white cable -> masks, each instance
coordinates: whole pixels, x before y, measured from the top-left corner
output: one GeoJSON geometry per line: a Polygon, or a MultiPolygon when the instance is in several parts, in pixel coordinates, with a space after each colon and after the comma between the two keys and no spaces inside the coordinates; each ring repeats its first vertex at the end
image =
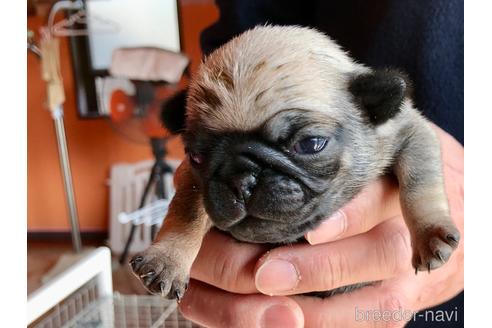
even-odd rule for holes
{"type": "Polygon", "coordinates": [[[118,214],[118,221],[123,224],[131,222],[135,225],[139,225],[144,224],[148,226],[157,224],[160,225],[166,214],[169,206],[170,200],[166,199],[161,199],[151,203],[147,205],[142,208],[130,213],[123,212],[118,214]]]}
{"type": "Polygon", "coordinates": [[[48,27],[50,31],[48,32],[52,33],[52,30],[55,17],[57,12],[63,9],[66,9],[79,10],[83,8],[83,1],[81,0],[72,1],[68,0],[63,0],[61,1],[55,2],[50,11],[48,21],[48,27]]]}

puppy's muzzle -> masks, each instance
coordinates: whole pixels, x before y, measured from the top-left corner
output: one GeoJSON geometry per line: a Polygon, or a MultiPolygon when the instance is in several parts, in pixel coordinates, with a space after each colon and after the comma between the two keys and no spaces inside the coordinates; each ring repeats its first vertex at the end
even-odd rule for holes
{"type": "Polygon", "coordinates": [[[303,184],[298,180],[298,176],[302,176],[304,172],[298,168],[282,153],[259,142],[243,142],[230,147],[228,152],[220,152],[226,155],[221,159],[222,165],[209,181],[205,196],[205,206],[216,226],[222,229],[226,230],[246,218],[253,219],[277,221],[285,220],[286,216],[293,216],[304,204],[306,199],[303,184]]]}

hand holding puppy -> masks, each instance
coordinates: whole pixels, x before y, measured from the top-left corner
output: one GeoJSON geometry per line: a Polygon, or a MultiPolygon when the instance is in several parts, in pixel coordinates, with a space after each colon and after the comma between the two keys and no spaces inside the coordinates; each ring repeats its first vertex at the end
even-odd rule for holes
{"type": "MultiPolygon", "coordinates": [[[[269,245],[287,245],[272,250],[255,263],[267,246],[247,245],[259,255],[246,262],[250,271],[245,281],[254,276],[253,286],[238,284],[241,274],[225,285],[222,279],[217,280],[219,287],[241,285],[247,293],[259,291],[269,295],[299,295],[314,291],[320,298],[353,291],[339,296],[352,299],[364,291],[385,287],[379,280],[395,277],[412,265],[415,271],[430,272],[446,264],[459,243],[460,233],[451,217],[445,188],[439,139],[429,123],[414,106],[411,96],[411,85],[404,73],[390,69],[371,69],[354,61],[330,38],[312,29],[299,27],[263,26],[247,31],[215,51],[203,62],[189,86],[185,127],[182,135],[187,155],[177,172],[176,192],[163,225],[153,244],[130,261],[133,270],[150,292],[181,301],[187,288],[192,265],[211,226],[227,232],[238,241],[269,245]],[[364,188],[375,210],[359,205],[347,206],[364,188]],[[300,242],[304,235],[314,244],[329,239],[340,238],[343,234],[354,236],[331,243],[313,246],[300,242]],[[320,239],[319,233],[313,232],[328,217],[332,217],[323,229],[336,232],[320,239]],[[358,208],[366,208],[365,222],[353,225],[358,208]],[[398,193],[389,181],[380,180],[391,173],[398,181],[398,193]],[[401,215],[396,206],[380,207],[381,203],[398,204],[394,194],[399,195],[401,215]]],[[[255,311],[253,306],[241,307],[252,321],[261,312],[262,317],[287,319],[296,304],[291,299],[270,311],[255,311]]],[[[370,298],[382,308],[399,303],[398,293],[391,291],[389,300],[370,298]]],[[[213,266],[211,277],[232,275],[226,269],[236,265],[213,266]]],[[[221,260],[227,263],[233,261],[235,254],[221,260]]],[[[242,244],[229,242],[229,248],[236,248],[242,244]]],[[[225,308],[217,307],[219,319],[225,308]]],[[[219,297],[207,303],[218,305],[219,297]]],[[[322,298],[309,301],[320,304],[322,298]]]]}
{"type": "MultiPolygon", "coordinates": [[[[399,206],[397,186],[389,179],[383,178],[368,186],[352,201],[342,209],[343,213],[338,222],[322,224],[319,228],[306,234],[313,246],[305,244],[280,247],[269,251],[264,245],[239,243],[230,237],[213,230],[208,233],[192,269],[192,283],[180,305],[181,310],[189,319],[210,327],[257,326],[263,323],[276,323],[284,327],[322,327],[351,327],[350,322],[356,323],[356,309],[363,311],[417,311],[446,301],[463,289],[463,241],[445,267],[427,274],[415,275],[408,260],[411,256],[408,231],[404,224],[399,206]],[[327,290],[340,286],[368,280],[383,280],[380,284],[366,287],[348,294],[337,295],[323,299],[300,296],[268,296],[257,294],[289,295],[318,290],[327,290]],[[294,267],[293,271],[289,270],[289,265],[294,267]]],[[[450,205],[451,215],[463,236],[463,147],[444,131],[435,127],[441,142],[446,190],[450,205]]],[[[406,321],[399,321],[390,326],[403,327],[406,321]]],[[[374,323],[368,320],[365,325],[372,327],[374,323]]],[[[357,327],[364,327],[363,322],[357,322],[357,327]]]]}

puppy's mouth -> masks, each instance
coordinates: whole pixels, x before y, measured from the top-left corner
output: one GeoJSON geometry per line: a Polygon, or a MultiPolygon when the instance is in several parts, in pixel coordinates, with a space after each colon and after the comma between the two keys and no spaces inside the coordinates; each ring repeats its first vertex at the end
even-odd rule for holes
{"type": "Polygon", "coordinates": [[[234,218],[226,220],[217,220],[212,217],[215,226],[221,230],[228,231],[232,229],[236,226],[244,222],[259,222],[264,221],[262,222],[281,223],[286,221],[280,217],[274,218],[270,218],[253,215],[246,213],[244,215],[234,218]]]}
{"type": "MultiPolygon", "coordinates": [[[[274,229],[274,227],[281,227],[302,225],[309,221],[313,211],[316,207],[318,203],[314,199],[298,205],[288,211],[284,211],[277,209],[271,212],[272,208],[268,209],[251,204],[247,204],[236,199],[233,199],[228,202],[230,206],[224,205],[229,211],[209,212],[209,214],[216,227],[221,230],[231,232],[236,231],[240,231],[244,229],[249,230],[254,226],[253,230],[259,227],[268,227],[268,229],[274,229]],[[225,216],[226,213],[232,214],[231,207],[234,208],[234,215],[225,216]]],[[[272,207],[275,208],[275,199],[265,199],[266,202],[270,202],[272,207]]]]}
{"type": "Polygon", "coordinates": [[[304,197],[292,197],[279,195],[273,197],[269,197],[264,194],[253,194],[251,198],[246,202],[240,198],[233,197],[225,199],[223,198],[214,202],[204,202],[209,205],[207,211],[215,225],[222,230],[228,230],[244,221],[251,222],[263,222],[263,224],[281,224],[299,219],[300,213],[304,212],[304,208],[306,204],[304,197]]]}
{"type": "Polygon", "coordinates": [[[259,221],[274,222],[278,222],[280,223],[285,222],[285,219],[281,218],[283,217],[270,218],[252,215],[249,214],[237,222],[236,221],[235,225],[238,224],[243,221],[259,221]]]}
{"type": "Polygon", "coordinates": [[[272,175],[263,177],[255,186],[248,198],[241,197],[225,184],[211,180],[206,189],[204,203],[208,214],[216,227],[221,230],[229,233],[238,240],[259,243],[275,243],[292,242],[302,237],[304,232],[310,229],[317,221],[318,198],[294,180],[284,176],[272,175]]]}
{"type": "Polygon", "coordinates": [[[314,216],[310,214],[291,222],[283,220],[262,219],[254,216],[248,215],[234,224],[225,229],[218,227],[220,229],[229,233],[235,238],[244,242],[261,243],[286,243],[298,241],[303,236],[305,232],[313,228],[319,221],[319,216],[314,216]]]}

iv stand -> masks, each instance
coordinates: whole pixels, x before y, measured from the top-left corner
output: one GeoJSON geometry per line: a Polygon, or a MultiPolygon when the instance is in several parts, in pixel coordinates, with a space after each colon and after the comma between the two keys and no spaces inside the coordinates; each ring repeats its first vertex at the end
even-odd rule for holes
{"type": "MultiPolygon", "coordinates": [[[[63,103],[65,99],[62,81],[60,71],[59,46],[57,41],[44,33],[40,49],[36,47],[38,51],[33,51],[42,61],[42,75],[47,84],[48,100],[48,106],[54,122],[58,149],[60,166],[61,168],[71,228],[72,245],[75,253],[81,253],[82,247],[78,217],[71,172],[65,131],[63,117],[63,103]]],[[[28,41],[28,49],[33,50],[33,42],[30,47],[28,41]]]]}
{"type": "Polygon", "coordinates": [[[70,166],[63,117],[63,110],[60,104],[52,112],[56,133],[58,147],[60,166],[61,166],[65,192],[68,206],[71,229],[72,242],[75,253],[80,253],[82,248],[76,203],[74,193],[70,166]]]}
{"type": "Polygon", "coordinates": [[[41,47],[37,47],[33,40],[33,32],[28,33],[28,43],[27,48],[39,57],[42,63],[42,75],[47,84],[48,104],[55,127],[58,148],[60,165],[62,172],[65,193],[68,207],[72,239],[73,246],[75,253],[81,253],[82,247],[78,219],[76,203],[74,193],[67,146],[63,117],[63,105],[65,98],[60,70],[59,45],[58,40],[53,37],[58,33],[59,36],[80,35],[88,34],[86,30],[74,29],[70,29],[70,25],[73,25],[79,19],[85,15],[85,5],[83,0],[62,0],[54,3],[50,11],[48,18],[48,26],[42,29],[42,38],[41,47]],[[77,10],[78,12],[67,19],[61,20],[61,31],[55,31],[55,15],[62,10],[77,10]]]}

